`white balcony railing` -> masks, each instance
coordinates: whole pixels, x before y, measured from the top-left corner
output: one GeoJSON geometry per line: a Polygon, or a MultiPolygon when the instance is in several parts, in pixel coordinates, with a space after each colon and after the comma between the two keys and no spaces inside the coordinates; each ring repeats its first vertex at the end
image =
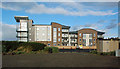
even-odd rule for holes
{"type": "Polygon", "coordinates": [[[68,32],[70,30],[62,30],[62,32],[68,32]]]}
{"type": "Polygon", "coordinates": [[[105,38],[101,35],[98,35],[98,38],[105,38]]]}
{"type": "Polygon", "coordinates": [[[27,40],[19,40],[17,41],[23,42],[27,42],[27,40]]]}
{"type": "Polygon", "coordinates": [[[27,27],[23,26],[20,27],[19,23],[17,26],[16,24],[16,30],[19,31],[28,31],[27,27]]]}
{"type": "Polygon", "coordinates": [[[19,37],[27,37],[27,35],[19,35],[21,34],[17,35],[19,37]]]}

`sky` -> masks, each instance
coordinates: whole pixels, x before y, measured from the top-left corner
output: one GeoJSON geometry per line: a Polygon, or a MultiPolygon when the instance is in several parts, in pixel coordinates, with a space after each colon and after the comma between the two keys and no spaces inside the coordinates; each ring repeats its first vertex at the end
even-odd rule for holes
{"type": "Polygon", "coordinates": [[[16,40],[16,25],[19,24],[15,21],[14,16],[29,16],[29,19],[32,19],[34,22],[34,24],[51,24],[51,22],[55,22],[59,23],[63,25],[66,25],[71,26],[70,31],[73,31],[78,30],[84,28],[91,28],[99,31],[103,31],[105,32],[104,36],[105,38],[112,37],[118,37],[118,26],[120,26],[120,22],[118,25],[118,2],[2,2],[1,4],[0,2],[0,7],[2,11],[2,21],[1,19],[0,24],[2,24],[2,31],[1,30],[0,32],[2,32],[2,36],[2,40],[16,40]]]}

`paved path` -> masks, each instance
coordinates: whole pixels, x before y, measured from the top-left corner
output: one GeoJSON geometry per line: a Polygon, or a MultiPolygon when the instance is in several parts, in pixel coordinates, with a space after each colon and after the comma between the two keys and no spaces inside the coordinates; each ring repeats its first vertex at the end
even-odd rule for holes
{"type": "Polygon", "coordinates": [[[3,67],[120,67],[120,59],[112,56],[102,56],[90,54],[76,53],[56,53],[52,54],[30,54],[14,55],[4,55],[3,58],[3,67]]]}

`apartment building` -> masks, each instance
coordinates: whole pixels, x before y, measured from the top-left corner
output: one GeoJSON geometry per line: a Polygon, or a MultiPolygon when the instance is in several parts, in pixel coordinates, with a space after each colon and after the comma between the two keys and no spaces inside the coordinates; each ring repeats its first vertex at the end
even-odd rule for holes
{"type": "Polygon", "coordinates": [[[18,22],[17,28],[16,32],[17,30],[17,37],[18,41],[29,42],[37,42],[46,44],[48,46],[56,46],[60,47],[65,46],[71,47],[69,46],[74,46],[78,47],[81,46],[81,48],[86,49],[96,49],[96,45],[98,37],[99,38],[103,38],[103,35],[105,32],[96,31],[96,30],[88,28],[80,29],[81,30],[72,31],[68,30],[70,29],[70,26],[62,25],[58,23],[54,22],[50,22],[52,23],[48,25],[36,24],[32,24],[34,23],[33,20],[29,19],[28,16],[16,16],[14,17],[16,21],[17,22],[18,22]]]}

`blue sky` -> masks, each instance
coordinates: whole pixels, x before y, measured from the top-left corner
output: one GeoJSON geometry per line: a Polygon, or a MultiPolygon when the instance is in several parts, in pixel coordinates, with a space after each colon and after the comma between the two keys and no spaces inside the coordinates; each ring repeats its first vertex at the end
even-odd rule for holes
{"type": "Polygon", "coordinates": [[[118,3],[116,2],[2,2],[2,6],[0,6],[1,9],[2,7],[2,26],[3,32],[2,30],[3,36],[3,40],[16,40],[16,32],[15,28],[17,23],[15,21],[14,16],[29,16],[29,19],[33,19],[35,25],[36,24],[50,24],[52,22],[56,22],[64,25],[68,25],[72,27],[71,28],[70,30],[78,30],[84,28],[92,28],[97,30],[106,32],[105,37],[117,37],[118,35],[118,3]],[[7,31],[4,31],[5,30],[7,31]],[[10,34],[7,34],[8,33],[10,34]]]}

